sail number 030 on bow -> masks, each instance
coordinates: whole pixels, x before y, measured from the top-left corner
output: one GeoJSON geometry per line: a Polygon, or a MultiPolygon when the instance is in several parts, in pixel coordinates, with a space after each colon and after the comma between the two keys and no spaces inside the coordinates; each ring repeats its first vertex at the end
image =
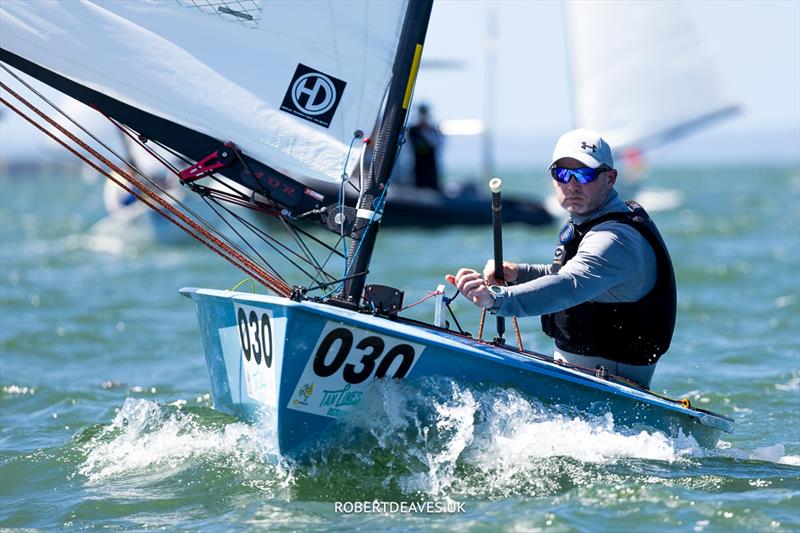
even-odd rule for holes
{"type": "Polygon", "coordinates": [[[273,353],[272,344],[272,329],[269,315],[263,311],[259,313],[250,308],[249,312],[241,307],[237,307],[237,323],[243,355],[248,362],[254,360],[257,365],[263,361],[268,369],[272,366],[273,353]]]}

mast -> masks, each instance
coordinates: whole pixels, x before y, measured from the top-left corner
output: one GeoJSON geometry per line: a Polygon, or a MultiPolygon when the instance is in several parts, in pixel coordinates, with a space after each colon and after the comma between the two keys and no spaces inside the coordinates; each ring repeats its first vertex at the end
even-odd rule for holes
{"type": "Polygon", "coordinates": [[[342,298],[357,305],[360,301],[379,226],[381,205],[374,205],[381,198],[391,174],[396,158],[401,131],[405,122],[421,57],[425,37],[432,7],[432,0],[410,0],[396,54],[392,78],[380,128],[375,144],[375,155],[359,196],[352,241],[348,254],[348,275],[353,276],[345,281],[342,298]]]}

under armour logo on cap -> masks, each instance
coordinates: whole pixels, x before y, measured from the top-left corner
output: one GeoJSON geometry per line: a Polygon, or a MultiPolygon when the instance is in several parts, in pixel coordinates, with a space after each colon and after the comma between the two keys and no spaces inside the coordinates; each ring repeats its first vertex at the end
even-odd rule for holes
{"type": "Polygon", "coordinates": [[[561,159],[575,159],[590,168],[597,168],[601,166],[613,167],[613,158],[610,146],[596,131],[585,129],[577,129],[566,133],[559,138],[553,153],[552,165],[561,159]]]}

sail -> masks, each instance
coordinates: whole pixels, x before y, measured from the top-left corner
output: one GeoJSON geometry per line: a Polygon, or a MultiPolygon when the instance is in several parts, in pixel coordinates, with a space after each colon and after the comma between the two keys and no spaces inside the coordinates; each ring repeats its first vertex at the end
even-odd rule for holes
{"type": "MultiPolygon", "coordinates": [[[[318,0],[299,9],[297,3],[262,0],[87,0],[64,2],[45,0],[4,0],[0,5],[0,44],[4,61],[20,66],[10,59],[23,59],[98,93],[221,142],[232,141],[246,155],[287,175],[337,182],[356,165],[358,158],[347,156],[355,131],[370,132],[377,119],[390,79],[406,7],[406,1],[318,0]]],[[[168,138],[160,141],[175,146],[168,138]]]]}
{"type": "Polygon", "coordinates": [[[572,78],[575,126],[598,130],[616,150],[631,147],[646,149],[683,136],[720,118],[737,112],[737,107],[723,85],[711,57],[705,48],[681,2],[653,2],[571,1],[566,4],[565,15],[572,78]]]}

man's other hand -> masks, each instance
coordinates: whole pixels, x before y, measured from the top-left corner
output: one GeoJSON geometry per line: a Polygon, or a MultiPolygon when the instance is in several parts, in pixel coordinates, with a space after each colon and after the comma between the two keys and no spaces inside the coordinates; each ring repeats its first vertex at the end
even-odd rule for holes
{"type": "Polygon", "coordinates": [[[444,277],[446,281],[456,286],[462,294],[475,304],[483,308],[488,308],[492,306],[494,302],[494,297],[492,293],[488,288],[486,283],[479,273],[473,269],[461,268],[456,275],[449,274],[444,277]]]}

